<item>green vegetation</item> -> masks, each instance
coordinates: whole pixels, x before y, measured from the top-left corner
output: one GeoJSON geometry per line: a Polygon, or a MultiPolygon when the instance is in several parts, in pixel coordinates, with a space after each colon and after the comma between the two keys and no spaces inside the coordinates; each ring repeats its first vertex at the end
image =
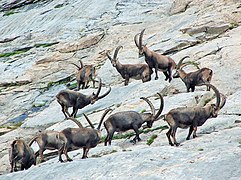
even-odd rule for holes
{"type": "Polygon", "coordinates": [[[77,83],[72,83],[74,84],[70,84],[68,87],[69,89],[73,89],[77,88],[77,83]]]}
{"type": "Polygon", "coordinates": [[[45,106],[47,102],[43,102],[41,103],[37,103],[32,105],[32,107],[41,107],[45,106]]]}
{"type": "Polygon", "coordinates": [[[47,90],[48,90],[52,87],[56,85],[65,84],[69,82],[71,78],[70,76],[66,78],[58,81],[56,82],[48,82],[46,89],[47,90]]]}
{"type": "Polygon", "coordinates": [[[6,53],[4,53],[0,54],[0,58],[5,57],[9,57],[15,55],[21,54],[26,52],[30,49],[23,49],[21,50],[16,50],[12,52],[6,53]]]}
{"type": "Polygon", "coordinates": [[[148,140],[146,144],[150,146],[158,136],[155,134],[151,136],[149,140],[148,140]]]}
{"type": "MultiPolygon", "coordinates": [[[[135,136],[135,132],[130,132],[132,133],[118,134],[113,136],[112,140],[121,139],[129,139],[133,136],[135,136]]],[[[168,126],[164,125],[166,126],[161,126],[151,129],[152,128],[148,129],[144,129],[140,130],[140,134],[144,133],[144,134],[158,130],[163,130],[168,129],[168,126]]],[[[101,142],[105,142],[104,141],[106,137],[107,136],[103,136],[101,139],[101,142]]]]}
{"type": "Polygon", "coordinates": [[[14,10],[10,10],[6,12],[2,15],[5,16],[9,16],[13,14],[18,13],[13,11],[14,10]]]}
{"type": "Polygon", "coordinates": [[[35,45],[31,47],[27,47],[12,51],[13,52],[2,53],[0,54],[0,58],[4,57],[8,57],[24,53],[28,51],[34,47],[38,48],[41,47],[47,47],[60,43],[58,42],[54,42],[52,43],[45,43],[35,44],[35,45]]]}
{"type": "Polygon", "coordinates": [[[60,43],[58,42],[54,42],[52,43],[45,43],[35,44],[34,47],[38,48],[41,47],[45,47],[43,48],[48,47],[49,47],[53,45],[60,43]]]}
{"type": "Polygon", "coordinates": [[[229,29],[233,29],[238,27],[240,25],[236,22],[231,22],[233,23],[230,23],[229,29]]]}
{"type": "Polygon", "coordinates": [[[194,66],[198,69],[201,69],[199,67],[200,63],[193,61],[188,61],[184,63],[186,64],[190,64],[194,66]]]}
{"type": "Polygon", "coordinates": [[[146,112],[146,109],[144,109],[139,112],[142,113],[146,112]]]}
{"type": "Polygon", "coordinates": [[[198,151],[204,151],[204,149],[203,148],[199,148],[198,151]]]}
{"type": "Polygon", "coordinates": [[[53,7],[55,8],[60,8],[64,6],[64,4],[59,4],[55,6],[53,7]]]}

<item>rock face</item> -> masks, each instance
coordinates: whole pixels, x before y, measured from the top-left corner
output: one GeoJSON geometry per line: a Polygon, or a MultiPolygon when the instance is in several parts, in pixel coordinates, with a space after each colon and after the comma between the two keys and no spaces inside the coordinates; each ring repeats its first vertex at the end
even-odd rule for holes
{"type": "MultiPolygon", "coordinates": [[[[236,0],[205,0],[201,2],[197,0],[167,0],[151,1],[137,0],[133,1],[87,0],[78,1],[74,0],[60,1],[2,0],[0,4],[0,76],[0,175],[0,179],[45,179],[51,177],[55,179],[129,179],[165,179],[169,178],[176,179],[239,179],[241,172],[240,124],[241,106],[240,96],[241,92],[241,66],[240,35],[241,3],[236,0]],[[159,72],[159,80],[154,80],[154,73],[151,81],[144,83],[139,80],[130,79],[129,86],[124,86],[123,80],[106,56],[106,51],[113,52],[116,47],[120,45],[124,47],[118,55],[120,62],[124,64],[145,63],[144,58],[138,58],[138,50],[134,42],[134,36],[146,27],[143,41],[151,50],[167,55],[174,59],[176,63],[184,56],[189,55],[190,60],[200,64],[200,67],[208,67],[214,71],[212,82],[227,98],[227,102],[217,118],[209,119],[202,127],[198,128],[198,137],[189,141],[185,140],[189,130],[178,129],[177,138],[182,146],[178,147],[170,147],[164,134],[168,131],[158,128],[167,125],[163,120],[155,122],[151,131],[141,134],[142,141],[133,146],[128,139],[113,140],[113,146],[105,147],[101,144],[89,151],[89,159],[81,160],[82,150],[71,151],[70,155],[75,161],[62,164],[55,155],[49,157],[49,160],[25,171],[8,174],[9,166],[7,150],[10,144],[14,139],[19,137],[28,141],[41,130],[61,130],[68,127],[77,127],[74,123],[65,120],[60,106],[55,99],[56,94],[63,89],[74,86],[76,68],[70,63],[77,63],[80,58],[84,64],[94,64],[97,70],[97,76],[101,78],[106,87],[103,87],[103,93],[109,85],[113,89],[108,96],[78,111],[78,118],[84,126],[88,125],[81,113],[86,113],[96,126],[105,109],[110,107],[115,112],[127,110],[134,110],[139,112],[150,111],[149,106],[139,97],[148,97],[157,109],[160,103],[155,95],[158,91],[165,96],[164,114],[176,107],[203,105],[212,100],[213,93],[205,91],[206,87],[197,87],[195,92],[187,94],[185,86],[180,79],[174,79],[169,83],[165,81],[163,73],[159,72]],[[151,145],[146,144],[152,136],[156,137],[151,145]]],[[[97,89],[91,88],[79,91],[84,94],[90,94],[97,89]]],[[[188,72],[196,70],[191,65],[184,69],[188,72]]],[[[106,135],[104,127],[101,132],[106,135]]],[[[37,151],[37,147],[34,143],[34,150],[37,151]]]]}

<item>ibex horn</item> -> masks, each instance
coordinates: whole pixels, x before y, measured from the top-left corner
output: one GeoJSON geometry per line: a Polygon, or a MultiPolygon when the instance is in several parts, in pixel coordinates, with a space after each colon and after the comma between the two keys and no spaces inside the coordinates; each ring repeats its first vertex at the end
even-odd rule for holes
{"type": "Polygon", "coordinates": [[[91,127],[92,128],[94,129],[95,128],[91,121],[90,120],[84,112],[83,114],[84,116],[91,127]]]}
{"type": "Polygon", "coordinates": [[[217,99],[216,102],[216,109],[215,107],[216,111],[219,107],[220,105],[220,94],[216,87],[209,83],[205,83],[205,85],[211,87],[215,93],[217,99]]]}
{"type": "Polygon", "coordinates": [[[155,120],[159,117],[163,110],[164,104],[164,100],[161,94],[159,93],[156,94],[159,96],[160,100],[160,107],[157,113],[154,117],[154,121],[155,120]]]}
{"type": "Polygon", "coordinates": [[[155,109],[153,105],[150,100],[144,97],[139,98],[147,102],[151,109],[152,114],[154,117],[155,113],[155,109]]]}
{"type": "Polygon", "coordinates": [[[143,29],[140,34],[139,39],[139,49],[143,48],[142,47],[142,42],[143,36],[145,29],[143,29]]]}
{"type": "Polygon", "coordinates": [[[109,109],[105,110],[105,111],[102,116],[98,126],[97,129],[100,130],[101,125],[105,117],[108,113],[108,112],[112,111],[112,109],[109,109]]]}
{"type": "Polygon", "coordinates": [[[136,45],[138,48],[139,50],[139,44],[137,38],[138,40],[138,35],[141,33],[137,33],[134,37],[134,41],[136,45]]]}
{"type": "Polygon", "coordinates": [[[118,46],[115,51],[114,54],[113,59],[116,60],[118,53],[118,51],[122,48],[124,47],[122,46],[118,46]]]}
{"type": "Polygon", "coordinates": [[[177,69],[180,69],[180,65],[181,66],[184,59],[189,58],[190,58],[190,56],[186,56],[184,57],[178,62],[177,69]]]}

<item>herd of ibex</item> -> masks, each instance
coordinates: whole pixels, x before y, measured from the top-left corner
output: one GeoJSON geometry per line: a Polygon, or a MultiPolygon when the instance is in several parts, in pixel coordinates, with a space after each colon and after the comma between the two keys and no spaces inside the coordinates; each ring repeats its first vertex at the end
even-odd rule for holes
{"type": "MultiPolygon", "coordinates": [[[[97,146],[101,139],[101,133],[100,128],[103,123],[107,133],[103,145],[110,145],[115,132],[123,132],[129,130],[135,130],[135,137],[131,142],[135,143],[141,140],[139,136],[139,129],[146,122],[146,127],[151,128],[154,122],[159,120],[164,106],[164,101],[161,94],[157,93],[160,100],[160,106],[157,112],[150,100],[144,97],[140,97],[150,105],[151,113],[139,113],[131,110],[118,112],[111,115],[104,121],[105,116],[112,110],[110,109],[105,110],[96,129],[86,114],[83,113],[91,128],[83,127],[81,123],[76,118],[77,110],[92,104],[108,95],[111,91],[111,86],[103,95],[99,95],[103,84],[101,79],[95,81],[96,73],[94,65],[84,65],[80,60],[80,66],[72,62],[78,69],[76,76],[77,84],[77,91],[67,89],[59,92],[56,96],[57,101],[61,106],[65,119],[74,121],[78,126],[78,128],[67,128],[61,131],[45,131],[32,138],[28,144],[22,139],[13,140],[9,150],[9,157],[11,168],[10,172],[17,171],[17,163],[21,165],[21,170],[26,169],[36,164],[36,158],[40,155],[41,162],[45,161],[43,153],[46,149],[51,150],[58,150],[59,161],[63,162],[61,155],[64,154],[68,162],[73,160],[66,154],[73,149],[83,148],[83,152],[82,159],[87,158],[88,150],[97,146]],[[81,84],[83,89],[88,88],[89,81],[93,81],[93,87],[95,87],[95,82],[99,82],[97,92],[89,95],[85,95],[79,92],[81,84]],[[37,142],[39,146],[39,150],[35,154],[31,146],[33,142],[37,142]],[[68,111],[69,106],[73,108],[71,115],[68,111]]],[[[211,89],[215,92],[216,98],[216,104],[207,104],[203,107],[182,107],[173,109],[163,116],[170,128],[166,134],[168,139],[169,144],[178,146],[179,144],[176,140],[176,132],[177,128],[189,128],[189,132],[186,139],[189,140],[191,135],[195,138],[196,136],[197,127],[203,125],[207,119],[217,117],[219,110],[225,105],[226,99],[224,95],[218,91],[218,89],[210,83],[212,78],[213,72],[211,69],[205,68],[200,69],[198,66],[198,71],[186,73],[183,69],[187,64],[193,64],[189,62],[183,63],[184,59],[190,56],[183,57],[177,65],[173,59],[167,56],[160,54],[148,49],[146,45],[143,45],[142,40],[145,28],[142,31],[134,36],[134,41],[139,51],[139,57],[144,56],[146,64],[122,64],[117,57],[118,53],[122,46],[118,46],[115,51],[112,58],[107,50],[106,55],[116,69],[125,81],[124,86],[128,85],[130,78],[140,80],[144,83],[151,80],[151,76],[154,68],[156,76],[154,80],[158,79],[158,70],[162,71],[169,82],[174,78],[180,77],[186,86],[187,92],[195,90],[195,86],[207,86],[207,90],[211,89]],[[172,77],[172,70],[176,71],[172,77]]]]}

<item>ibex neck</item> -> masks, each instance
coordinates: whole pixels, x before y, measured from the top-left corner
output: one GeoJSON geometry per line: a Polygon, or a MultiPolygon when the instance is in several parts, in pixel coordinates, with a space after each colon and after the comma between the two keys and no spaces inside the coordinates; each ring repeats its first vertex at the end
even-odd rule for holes
{"type": "Polygon", "coordinates": [[[187,75],[187,74],[184,70],[180,69],[179,71],[179,75],[182,80],[184,80],[187,75]]]}
{"type": "Polygon", "coordinates": [[[123,65],[118,61],[116,61],[116,68],[119,73],[122,73],[123,65]]]}

